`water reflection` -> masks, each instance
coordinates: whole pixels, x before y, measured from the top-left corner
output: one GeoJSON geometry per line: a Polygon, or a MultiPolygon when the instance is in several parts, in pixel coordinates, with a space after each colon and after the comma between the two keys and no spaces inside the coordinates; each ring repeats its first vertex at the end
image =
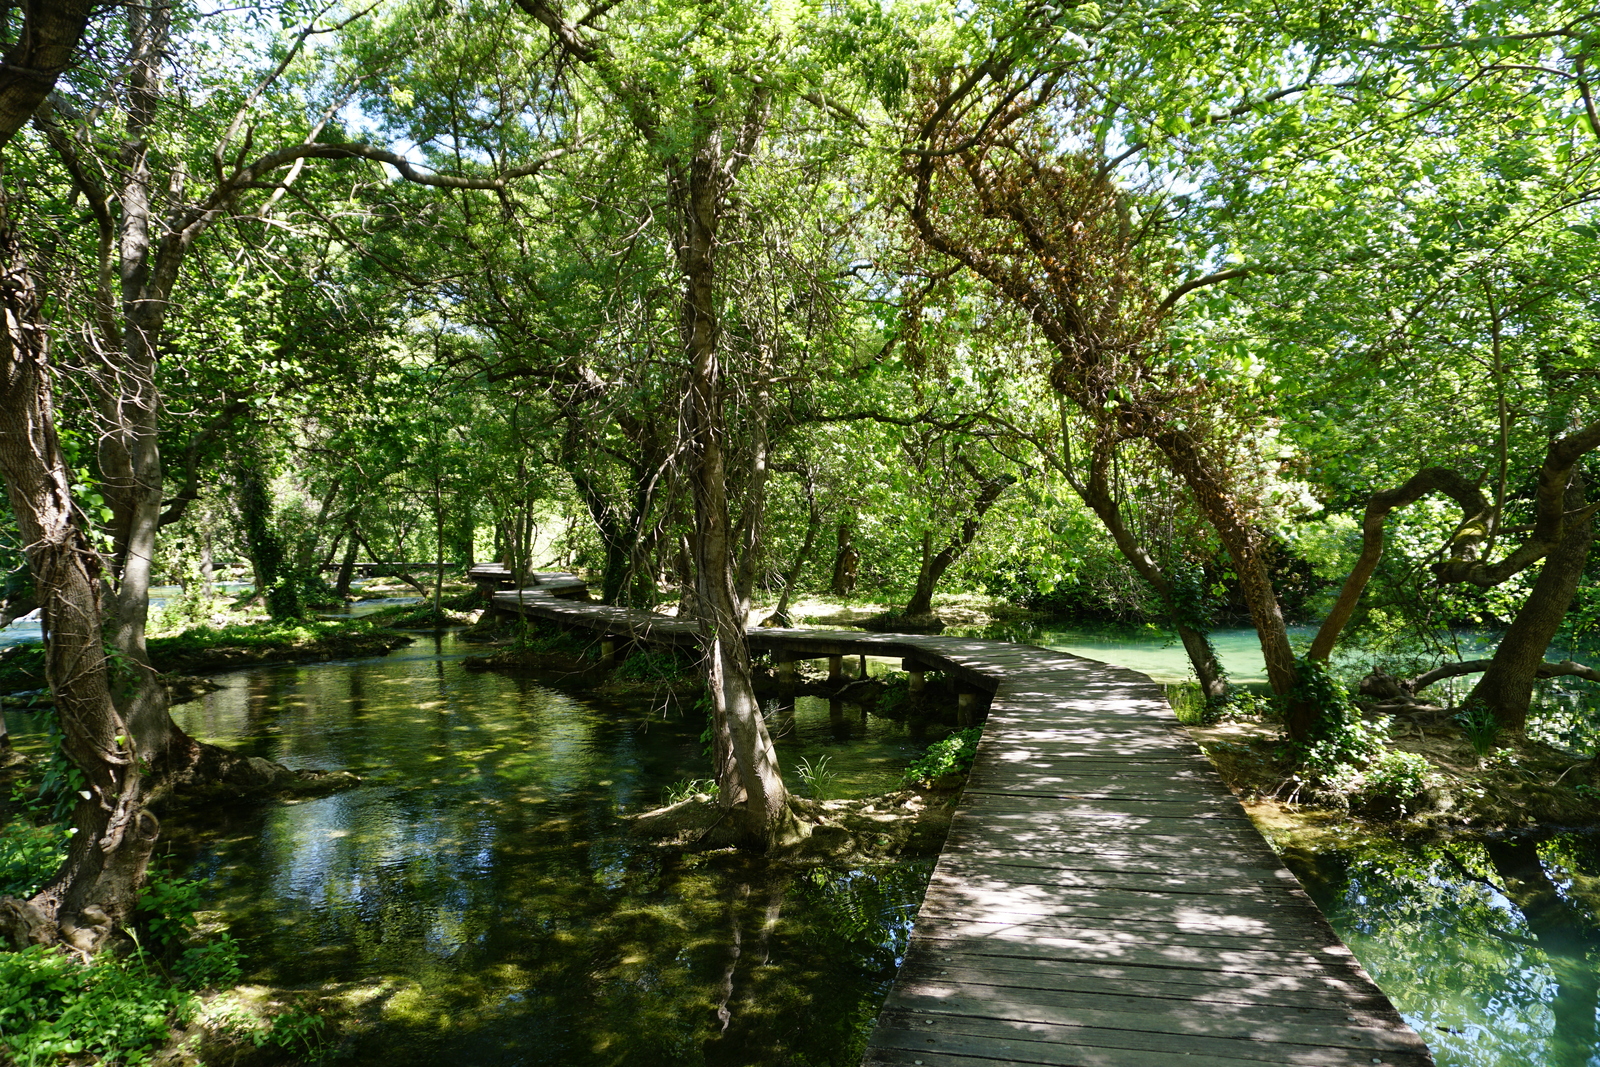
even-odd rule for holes
{"type": "MultiPolygon", "coordinates": [[[[639,708],[580,701],[521,679],[465,671],[458,661],[471,650],[445,634],[379,660],[252,671],[222,677],[226,689],[176,710],[186,728],[295,766],[350,768],[366,777],[362,788],[333,797],[251,811],[221,812],[174,859],[206,880],[208,904],[228,916],[248,955],[247,980],[309,985],[357,981],[379,982],[382,1023],[353,1050],[359,1063],[652,1064],[854,1064],[907,937],[931,864],[795,873],[736,856],[680,857],[630,839],[617,815],[654,804],[668,783],[707,774],[697,723],[639,708]]],[[[785,725],[779,747],[785,766],[826,753],[837,771],[836,796],[887,788],[923,744],[911,727],[870,716],[852,705],[807,698],[768,712],[785,725]]]]}
{"type": "Polygon", "coordinates": [[[1596,1016],[1600,981],[1600,834],[1567,834],[1542,842],[1509,839],[1430,845],[1376,842],[1315,856],[1286,856],[1346,943],[1432,1049],[1441,1067],[1585,1067],[1600,1063],[1596,1016]]]}

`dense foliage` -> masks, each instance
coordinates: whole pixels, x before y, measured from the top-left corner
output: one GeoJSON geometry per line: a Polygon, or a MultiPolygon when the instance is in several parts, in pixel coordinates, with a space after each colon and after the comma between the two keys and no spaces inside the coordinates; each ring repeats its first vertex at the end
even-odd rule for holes
{"type": "MultiPolygon", "coordinates": [[[[155,668],[186,664],[185,642],[263,650],[303,641],[317,605],[343,601],[363,567],[399,578],[434,603],[413,621],[443,621],[445,574],[490,559],[512,570],[583,569],[605,602],[678,611],[699,620],[719,798],[762,846],[800,834],[754,694],[739,627],[811,592],[883,602],[903,625],[935,625],[939,591],[986,589],[1059,614],[1160,625],[1182,641],[1207,709],[1231,698],[1208,633],[1223,624],[1253,625],[1291,738],[1325,784],[1347,766],[1406,789],[1418,775],[1363,738],[1340,690],[1372,668],[1408,701],[1444,678],[1480,676],[1464,703],[1506,736],[1524,731],[1536,680],[1600,681],[1575,652],[1600,619],[1594,555],[1600,362],[1594,293],[1600,127],[1590,73],[1600,39],[1593,12],[1571,4],[1386,2],[1283,9],[1243,0],[1143,3],[635,0],[586,8],[550,0],[218,5],[163,0],[77,11],[83,41],[47,96],[0,92],[0,257],[6,270],[0,465],[7,487],[5,615],[42,610],[64,748],[81,781],[80,832],[61,892],[32,904],[51,923],[92,883],[116,922],[129,921],[156,830],[130,834],[151,791],[231,764],[176,730],[155,668]],[[147,633],[215,623],[222,579],[249,585],[252,606],[291,630],[147,633]],[[184,587],[159,617],[148,602],[158,580],[184,587]],[[1504,631],[1485,648],[1464,648],[1461,627],[1504,631]],[[1308,645],[1292,622],[1320,623],[1308,645]]],[[[0,20],[8,47],[27,27],[0,20]]],[[[1574,720],[1596,717],[1586,688],[1574,720]]]]}

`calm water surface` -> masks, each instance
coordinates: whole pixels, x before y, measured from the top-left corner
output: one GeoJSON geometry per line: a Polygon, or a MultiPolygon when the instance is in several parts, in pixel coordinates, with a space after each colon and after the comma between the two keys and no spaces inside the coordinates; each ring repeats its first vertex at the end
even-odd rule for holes
{"type": "Polygon", "coordinates": [[[1587,1067],[1600,1064],[1596,1006],[1600,993],[1600,834],[1562,834],[1547,840],[1514,839],[1427,845],[1373,840],[1314,855],[1290,853],[1285,857],[1347,944],[1429,1046],[1441,1067],[1587,1067]]]}
{"type": "MultiPolygon", "coordinates": [[[[299,985],[361,983],[382,1022],[355,1043],[355,1062],[395,1064],[855,1064],[907,938],[932,862],[797,873],[733,855],[672,857],[629,837],[619,816],[656,805],[669,782],[707,775],[696,717],[583,701],[519,678],[464,671],[458,660],[472,648],[430,635],[384,659],[241,672],[219,678],[228,688],[174,711],[187,730],[293,766],[354,769],[367,779],[362,787],[340,795],[217,818],[217,836],[175,852],[170,862],[204,881],[208,905],[227,918],[247,954],[246,980],[299,985]]],[[[804,699],[794,710],[771,708],[785,765],[828,755],[836,795],[887,789],[930,739],[849,706],[804,699]]]]}

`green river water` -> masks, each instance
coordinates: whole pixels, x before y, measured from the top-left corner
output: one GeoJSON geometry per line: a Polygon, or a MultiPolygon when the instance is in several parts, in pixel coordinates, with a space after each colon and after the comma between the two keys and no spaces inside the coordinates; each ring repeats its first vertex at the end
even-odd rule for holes
{"type": "MultiPolygon", "coordinates": [[[[246,981],[350,990],[372,1025],[344,1037],[339,1059],[359,1064],[853,1065],[902,954],[932,863],[798,872],[735,856],[673,857],[628,836],[620,814],[653,806],[669,783],[706,774],[696,716],[576,698],[519,678],[464,670],[459,661],[473,650],[447,633],[374,660],[248,670],[218,677],[225,689],[174,711],[190,732],[296,766],[355,769],[366,781],[358,790],[300,803],[219,812],[187,834],[170,833],[164,865],[203,880],[207,906],[228,921],[247,954],[246,981]]],[[[1284,855],[1347,943],[1447,1067],[1600,1066],[1595,1010],[1600,970],[1600,837],[1571,833],[1532,840],[1414,843],[1352,839],[1343,847],[1284,855]]],[[[935,736],[845,705],[803,697],[792,710],[768,708],[789,780],[798,762],[828,756],[837,796],[890,789],[902,768],[935,736]]],[[[1016,636],[1179,681],[1185,673],[1181,652],[1159,637],[1049,629],[1016,636]]],[[[1261,663],[1249,630],[1215,635],[1234,680],[1249,682],[1261,663]]],[[[37,717],[7,712],[14,733],[37,729],[37,717]]]]}
{"type": "MultiPolygon", "coordinates": [[[[247,954],[246,980],[304,986],[352,984],[378,1023],[344,1050],[360,1064],[854,1064],[906,942],[932,861],[859,869],[795,871],[732,855],[675,858],[629,836],[620,815],[656,806],[667,784],[708,773],[695,717],[573,698],[523,679],[464,670],[459,661],[474,648],[429,635],[383,659],[248,671],[218,678],[227,688],[174,710],[185,729],[294,766],[351,768],[366,778],[363,787],[331,797],[220,817],[171,858],[171,864],[204,881],[208,906],[225,916],[247,954]]],[[[793,713],[775,712],[784,764],[828,755],[836,796],[886,790],[928,741],[905,725],[803,697],[793,713]]]]}

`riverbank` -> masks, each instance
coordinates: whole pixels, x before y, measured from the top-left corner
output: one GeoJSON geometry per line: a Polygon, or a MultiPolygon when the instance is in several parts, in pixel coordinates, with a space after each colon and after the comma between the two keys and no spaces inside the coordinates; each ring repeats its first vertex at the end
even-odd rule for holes
{"type": "MultiPolygon", "coordinates": [[[[192,699],[213,688],[199,676],[247,667],[360,658],[382,655],[410,642],[413,638],[364,619],[330,621],[298,620],[244,623],[220,627],[200,626],[176,635],[149,639],[147,646],[151,663],[172,689],[174,702],[192,699]]],[[[51,703],[44,671],[44,651],[41,645],[14,646],[0,662],[0,693],[25,706],[45,706],[51,703]]]]}
{"type": "Polygon", "coordinates": [[[1408,771],[1363,786],[1352,783],[1341,795],[1341,782],[1314,784],[1296,764],[1278,723],[1263,718],[1229,717],[1209,725],[1186,727],[1264,832],[1309,841],[1340,838],[1347,826],[1383,836],[1442,835],[1600,827],[1600,769],[1593,758],[1582,758],[1527,738],[1504,739],[1497,748],[1480,755],[1460,728],[1442,714],[1397,720],[1391,727],[1388,750],[1412,758],[1408,771]]]}

